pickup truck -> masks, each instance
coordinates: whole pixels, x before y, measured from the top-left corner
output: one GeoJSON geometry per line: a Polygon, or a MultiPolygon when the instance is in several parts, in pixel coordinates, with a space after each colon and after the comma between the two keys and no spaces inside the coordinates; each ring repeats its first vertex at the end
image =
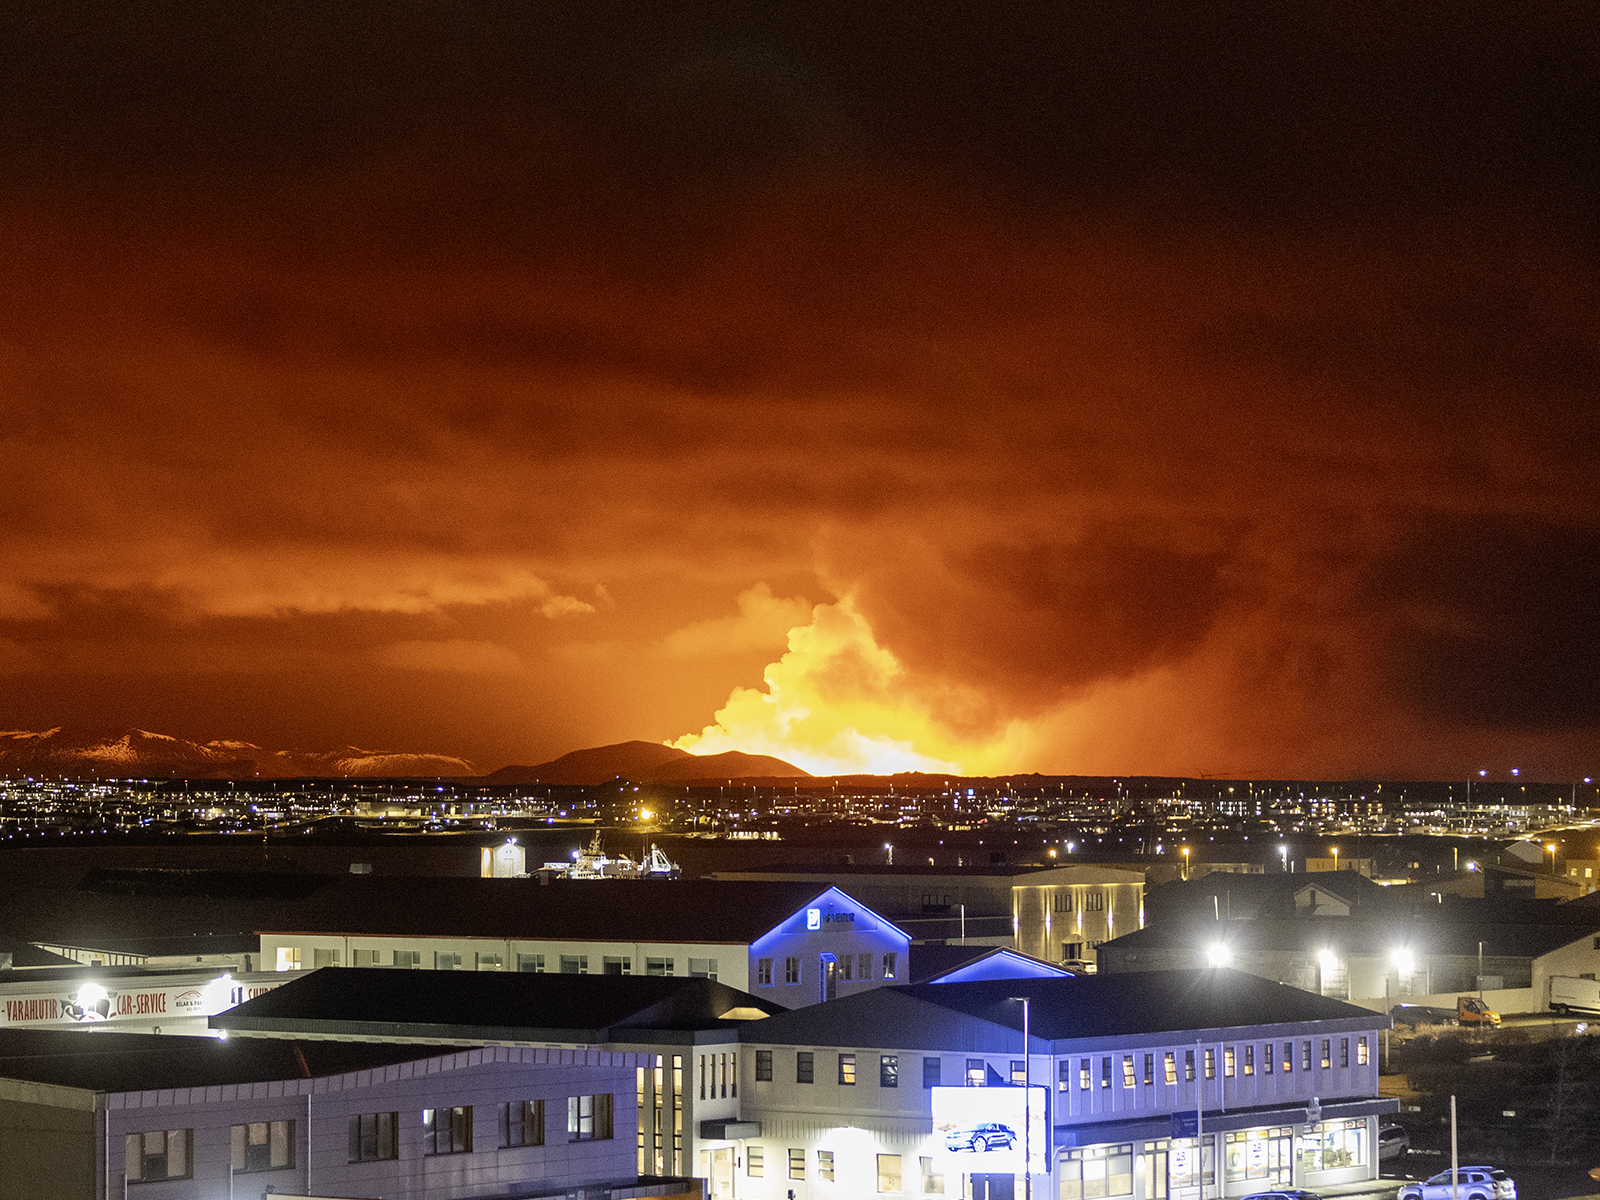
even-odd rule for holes
{"type": "Polygon", "coordinates": [[[1552,976],[1550,980],[1550,1007],[1553,1012],[1562,1013],[1577,1010],[1591,1012],[1600,1012],[1600,981],[1573,977],[1552,976]]]}
{"type": "Polygon", "coordinates": [[[1460,996],[1454,1009],[1432,1006],[1402,1004],[1393,1006],[1390,1011],[1390,1015],[1397,1025],[1404,1024],[1413,1028],[1425,1024],[1496,1026],[1502,1022],[1500,1014],[1486,1007],[1483,1002],[1472,996],[1460,996]]]}

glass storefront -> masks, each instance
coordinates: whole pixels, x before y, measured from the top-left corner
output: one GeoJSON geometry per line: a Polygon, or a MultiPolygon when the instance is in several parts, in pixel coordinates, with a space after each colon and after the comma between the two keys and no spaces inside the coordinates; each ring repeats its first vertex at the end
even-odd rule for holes
{"type": "Polygon", "coordinates": [[[1300,1149],[1302,1170],[1309,1173],[1363,1166],[1369,1164],[1368,1141],[1368,1122],[1363,1118],[1325,1122],[1310,1127],[1300,1136],[1300,1149]]]}
{"type": "MultiPolygon", "coordinates": [[[[1291,1185],[1293,1162],[1292,1158],[1293,1142],[1291,1127],[1277,1127],[1225,1133],[1225,1180],[1230,1185],[1247,1181],[1251,1185],[1246,1191],[1269,1186],[1286,1187],[1291,1185]]],[[[1229,1192],[1240,1190],[1231,1186],[1229,1192]]]]}
{"type": "Polygon", "coordinates": [[[1133,1192],[1133,1147],[1131,1143],[1085,1147],[1064,1152],[1059,1163],[1059,1200],[1101,1200],[1108,1197],[1131,1196],[1133,1192]]]}

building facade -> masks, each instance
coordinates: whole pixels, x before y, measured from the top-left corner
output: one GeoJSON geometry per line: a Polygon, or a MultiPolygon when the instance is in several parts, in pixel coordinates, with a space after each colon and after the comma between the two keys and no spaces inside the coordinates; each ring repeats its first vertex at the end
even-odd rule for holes
{"type": "Polygon", "coordinates": [[[1200,971],[1153,976],[938,984],[891,989],[826,1008],[777,1016],[745,1027],[740,1124],[725,1127],[722,1144],[706,1137],[697,1169],[724,1200],[827,1200],[845,1193],[908,1197],[983,1196],[996,1200],[1023,1191],[1019,1164],[1003,1172],[979,1169],[973,1138],[1007,1122],[1015,1140],[1017,1096],[1026,1080],[1035,1111],[1033,1195],[1068,1200],[1127,1197],[1131,1200],[1198,1200],[1281,1187],[1310,1187],[1375,1178],[1378,1116],[1398,1106],[1377,1096],[1379,1034],[1389,1021],[1369,1012],[1229,971],[1200,971]],[[1012,1114],[959,1129],[940,1117],[950,1089],[996,1089],[961,1110],[1012,1114]],[[1019,994],[1027,994],[1032,1023],[1025,1055],[1019,994]]]}

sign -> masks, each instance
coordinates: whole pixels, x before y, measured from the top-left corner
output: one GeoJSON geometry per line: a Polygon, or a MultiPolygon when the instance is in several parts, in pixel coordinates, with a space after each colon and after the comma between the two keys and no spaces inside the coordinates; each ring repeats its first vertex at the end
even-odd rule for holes
{"type": "Polygon", "coordinates": [[[1030,1150],[1028,1169],[1031,1174],[1045,1174],[1048,1169],[1048,1127],[1046,1121],[1047,1093],[1043,1087],[936,1087],[932,1089],[932,1125],[948,1173],[1022,1173],[1025,1142],[1030,1150]],[[1025,1138],[1025,1120],[1031,1117],[1031,1133],[1025,1138]]]}
{"type": "Polygon", "coordinates": [[[1193,1138],[1197,1136],[1198,1130],[1197,1112],[1190,1110],[1183,1112],[1174,1112],[1171,1117],[1171,1138],[1193,1138]]]}
{"type": "Polygon", "coordinates": [[[53,994],[13,996],[0,999],[0,1026],[23,1026],[53,1024],[92,1024],[130,1018],[207,1017],[275,988],[279,983],[246,986],[225,975],[199,987],[191,982],[171,986],[135,987],[123,991],[114,980],[85,982],[53,994]]]}
{"type": "Polygon", "coordinates": [[[806,927],[808,931],[815,931],[820,930],[822,922],[821,908],[808,908],[806,911],[806,927]]]}

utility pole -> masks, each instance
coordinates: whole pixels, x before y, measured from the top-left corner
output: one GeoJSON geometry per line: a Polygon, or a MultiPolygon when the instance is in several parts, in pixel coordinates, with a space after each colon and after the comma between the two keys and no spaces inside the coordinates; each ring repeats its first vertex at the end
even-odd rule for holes
{"type": "Polygon", "coordinates": [[[1025,1148],[1023,1169],[1025,1185],[1025,1200],[1032,1200],[1031,1141],[1031,1058],[1030,1017],[1031,997],[1011,997],[1023,1005],[1024,1081],[1024,1142],[1025,1148]]]}

